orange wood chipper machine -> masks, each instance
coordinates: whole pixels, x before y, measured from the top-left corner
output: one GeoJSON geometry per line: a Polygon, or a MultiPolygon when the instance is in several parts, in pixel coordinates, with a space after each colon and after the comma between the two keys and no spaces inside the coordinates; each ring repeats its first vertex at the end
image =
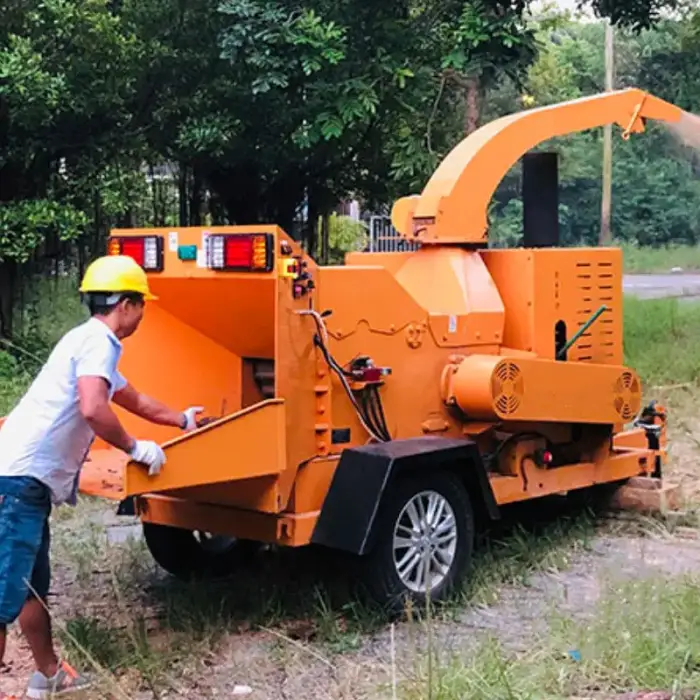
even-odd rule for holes
{"type": "Polygon", "coordinates": [[[616,122],[628,134],[643,131],[646,118],[678,122],[682,110],[639,90],[627,89],[513,114],[489,123],[460,142],[439,166],[420,195],[398,200],[391,218],[399,233],[420,245],[406,252],[348,254],[345,265],[319,267],[291,237],[274,225],[112,231],[108,252],[131,255],[143,266],[158,300],[149,305],[140,330],[126,342],[120,370],[140,389],[173,405],[203,404],[211,421],[185,436],[146,424],[118,409],[123,422],[135,437],[159,439],[168,457],[163,471],[154,478],[120,452],[96,442],[81,475],[81,492],[119,501],[123,513],[131,506],[142,522],[146,541],[157,563],[178,576],[231,572],[259,542],[295,547],[316,544],[356,555],[370,592],[389,607],[445,597],[468,569],[477,519],[497,519],[502,505],[641,476],[660,478],[666,445],[664,411],[652,404],[643,409],[641,379],[623,363],[622,255],[618,248],[558,248],[556,160],[532,148],[553,137],[616,122]],[[501,179],[522,156],[524,164],[524,248],[488,249],[487,207],[501,179]]]}

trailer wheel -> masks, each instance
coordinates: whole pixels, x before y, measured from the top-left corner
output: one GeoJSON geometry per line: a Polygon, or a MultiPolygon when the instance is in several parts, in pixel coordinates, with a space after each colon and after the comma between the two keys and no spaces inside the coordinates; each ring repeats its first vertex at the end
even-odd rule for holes
{"type": "Polygon", "coordinates": [[[150,552],[157,564],[171,574],[181,579],[188,580],[199,578],[223,577],[231,574],[250,561],[260,547],[258,542],[214,535],[199,531],[192,531],[153,523],[143,522],[144,538],[150,552]]]}
{"type": "Polygon", "coordinates": [[[436,603],[447,598],[467,572],[472,556],[474,537],[474,522],[471,504],[463,484],[454,476],[445,472],[436,473],[412,475],[400,478],[384,498],[375,527],[376,539],[370,553],[364,557],[364,581],[374,599],[392,613],[400,613],[409,601],[416,608],[424,607],[429,599],[436,603]]]}

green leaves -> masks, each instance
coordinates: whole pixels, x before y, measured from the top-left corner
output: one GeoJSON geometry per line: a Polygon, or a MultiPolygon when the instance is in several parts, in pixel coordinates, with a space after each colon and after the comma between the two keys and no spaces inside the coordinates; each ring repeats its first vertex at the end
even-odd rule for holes
{"type": "Polygon", "coordinates": [[[27,262],[36,248],[44,241],[53,236],[62,241],[72,240],[81,234],[88,221],[85,214],[68,205],[63,205],[47,200],[26,200],[11,204],[0,205],[0,261],[13,260],[20,263],[27,262]]]}
{"type": "Polygon", "coordinates": [[[18,108],[22,104],[44,104],[47,108],[55,107],[58,103],[64,83],[63,76],[52,75],[46,66],[42,55],[35,50],[31,41],[25,36],[9,35],[7,47],[0,48],[0,93],[18,108]]]}
{"type": "Polygon", "coordinates": [[[222,156],[227,148],[230,147],[240,125],[239,120],[234,119],[231,115],[223,114],[212,114],[199,117],[192,117],[186,120],[180,128],[177,140],[177,144],[183,152],[192,157],[202,154],[218,157],[222,156]]]}
{"type": "Polygon", "coordinates": [[[526,23],[518,12],[509,11],[504,12],[481,0],[466,2],[462,5],[459,21],[448,40],[453,46],[443,61],[443,67],[448,68],[493,82],[500,74],[507,74],[517,80],[535,57],[534,28],[526,23]]]}
{"type": "Polygon", "coordinates": [[[138,167],[138,162],[122,164],[114,163],[102,166],[97,174],[89,171],[84,177],[77,180],[74,186],[76,191],[82,193],[85,198],[98,196],[103,215],[112,219],[116,219],[131,209],[135,208],[137,202],[143,202],[148,196],[148,191],[143,173],[138,167]]]}
{"type": "Polygon", "coordinates": [[[362,251],[368,244],[369,239],[367,229],[365,225],[348,217],[334,213],[329,216],[328,226],[329,236],[329,263],[334,264],[343,264],[346,253],[357,251],[362,251]]]}
{"type": "Polygon", "coordinates": [[[396,69],[394,73],[394,79],[397,85],[400,89],[404,89],[406,87],[407,79],[415,77],[414,73],[410,68],[402,67],[396,69]]]}
{"type": "MultiPolygon", "coordinates": [[[[335,114],[323,113],[317,118],[316,123],[320,132],[324,139],[328,140],[335,137],[339,137],[343,131],[343,119],[335,114]]],[[[310,137],[311,142],[313,143],[313,137],[310,137]]]]}
{"type": "Polygon", "coordinates": [[[610,18],[615,25],[638,32],[648,28],[661,18],[663,12],[676,9],[682,4],[677,0],[619,0],[591,0],[588,4],[580,1],[579,5],[589,4],[598,16],[610,18]]]}
{"type": "Polygon", "coordinates": [[[299,12],[288,10],[280,3],[251,0],[225,0],[218,9],[231,21],[221,39],[222,57],[234,64],[242,64],[254,69],[256,73],[249,77],[254,94],[261,94],[276,88],[286,88],[299,68],[306,77],[321,71],[324,67],[338,64],[345,56],[345,30],[333,22],[325,22],[311,9],[302,8],[299,12]]]}

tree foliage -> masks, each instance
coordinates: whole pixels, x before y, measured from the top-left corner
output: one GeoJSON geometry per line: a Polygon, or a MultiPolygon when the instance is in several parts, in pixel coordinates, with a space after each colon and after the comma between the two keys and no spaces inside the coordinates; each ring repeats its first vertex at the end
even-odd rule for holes
{"type": "MultiPolygon", "coordinates": [[[[599,26],[566,26],[531,16],[528,0],[122,0],[6,0],[0,4],[0,275],[6,280],[29,279],[62,256],[80,264],[103,246],[106,231],[113,225],[161,225],[274,221],[316,250],[316,221],[332,212],[339,198],[354,195],[375,211],[401,194],[420,189],[447,151],[468,131],[492,116],[524,106],[523,94],[541,102],[592,92],[602,83],[599,26]]],[[[696,18],[661,23],[655,31],[645,29],[672,0],[587,0],[587,7],[634,31],[625,38],[624,80],[639,80],[690,109],[696,103],[698,31],[696,18]]],[[[566,147],[564,212],[571,210],[568,239],[584,239],[593,228],[597,166],[589,134],[566,147]],[[573,214],[575,196],[581,197],[590,214],[573,214]]],[[[616,167],[616,188],[630,200],[646,206],[642,187],[695,201],[680,160],[672,158],[635,181],[644,183],[636,195],[623,160],[616,167]]],[[[663,222],[650,218],[645,239],[689,237],[680,208],[663,222]]],[[[7,319],[15,291],[0,283],[0,314],[7,319]]],[[[518,208],[502,195],[496,201],[495,217],[518,208]]],[[[616,223],[621,232],[632,226],[620,210],[616,223]]]]}
{"type": "MultiPolygon", "coordinates": [[[[696,213],[700,207],[700,157],[694,148],[685,146],[672,129],[649,121],[645,134],[634,135],[628,142],[618,138],[613,141],[613,195],[612,228],[616,238],[646,245],[662,245],[674,243],[697,243],[700,239],[700,223],[696,213]]],[[[698,49],[698,35],[694,21],[665,20],[654,29],[640,32],[618,32],[616,40],[616,87],[638,86],[687,110],[700,112],[700,68],[692,57],[698,49]]],[[[545,36],[537,61],[530,68],[525,88],[530,104],[542,105],[600,92],[604,89],[603,28],[601,24],[579,24],[571,22],[545,36]]],[[[546,149],[556,149],[560,155],[560,229],[564,243],[595,245],[599,232],[602,185],[602,130],[597,129],[551,141],[541,146],[546,149]]],[[[519,204],[519,171],[516,167],[502,184],[492,208],[493,236],[499,243],[520,241],[522,208],[519,204]]],[[[512,89],[501,99],[510,100],[513,109],[517,109],[518,93],[512,89]]],[[[700,144],[699,132],[695,138],[695,148],[700,144]]]]}

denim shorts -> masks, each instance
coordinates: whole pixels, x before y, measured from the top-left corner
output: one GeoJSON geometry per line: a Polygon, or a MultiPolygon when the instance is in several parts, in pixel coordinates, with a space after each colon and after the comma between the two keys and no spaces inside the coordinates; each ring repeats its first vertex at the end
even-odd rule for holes
{"type": "Polygon", "coordinates": [[[51,493],[49,488],[32,477],[0,477],[0,628],[15,621],[27,599],[36,596],[45,601],[49,591],[50,581],[49,547],[50,543],[49,518],[51,511],[51,493]]]}

